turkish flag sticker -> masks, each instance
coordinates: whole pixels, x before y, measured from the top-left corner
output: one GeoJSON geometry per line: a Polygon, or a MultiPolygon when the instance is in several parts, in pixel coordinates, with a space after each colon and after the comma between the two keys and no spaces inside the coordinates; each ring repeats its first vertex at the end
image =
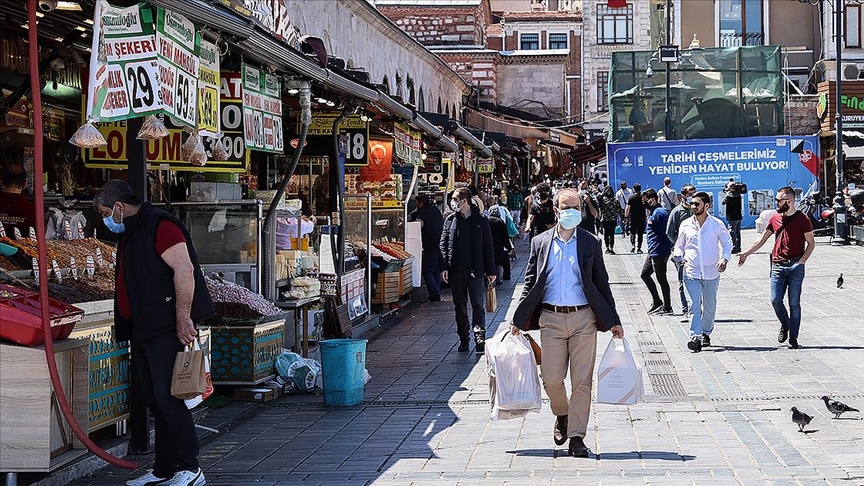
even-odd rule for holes
{"type": "Polygon", "coordinates": [[[814,176],[818,177],[821,167],[821,159],[814,153],[810,150],[804,150],[799,156],[799,160],[814,176]]]}

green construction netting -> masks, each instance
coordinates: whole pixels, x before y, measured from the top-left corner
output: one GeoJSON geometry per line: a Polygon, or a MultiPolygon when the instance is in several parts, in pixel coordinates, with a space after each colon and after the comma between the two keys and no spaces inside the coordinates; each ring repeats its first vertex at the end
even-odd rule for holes
{"type": "MultiPolygon", "coordinates": [[[[669,64],[671,73],[670,92],[671,139],[695,139],[777,135],[783,133],[783,107],[784,103],[780,46],[742,46],[735,47],[680,50],[679,62],[669,64]]],[[[617,142],[665,140],[666,66],[659,59],[657,51],[613,52],[611,64],[609,90],[609,106],[610,120],[609,141],[617,142]]]]}

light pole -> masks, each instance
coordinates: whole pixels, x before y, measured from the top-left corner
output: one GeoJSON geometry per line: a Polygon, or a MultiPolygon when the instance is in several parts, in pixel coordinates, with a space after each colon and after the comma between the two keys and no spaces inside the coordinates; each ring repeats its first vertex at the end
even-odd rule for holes
{"type": "MultiPolygon", "coordinates": [[[[672,127],[671,120],[671,112],[670,108],[671,100],[671,89],[670,85],[671,79],[670,63],[667,61],[665,65],[665,130],[664,134],[667,141],[671,140],[672,127]]],[[[672,41],[671,38],[671,0],[666,0],[665,6],[666,36],[666,45],[670,46],[672,41]]]]}
{"type": "Polygon", "coordinates": [[[833,207],[835,211],[834,222],[834,235],[832,239],[832,245],[848,245],[848,229],[846,221],[846,211],[845,198],[842,191],[844,186],[844,155],[842,147],[842,46],[843,37],[842,33],[843,15],[845,0],[834,0],[835,26],[836,75],[835,128],[835,166],[836,193],[833,207]]]}

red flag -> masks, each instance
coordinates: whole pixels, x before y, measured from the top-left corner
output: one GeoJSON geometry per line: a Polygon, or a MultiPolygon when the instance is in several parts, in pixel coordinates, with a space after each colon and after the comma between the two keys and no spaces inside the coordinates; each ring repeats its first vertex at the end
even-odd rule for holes
{"type": "Polygon", "coordinates": [[[821,161],[819,157],[814,153],[810,150],[804,150],[799,156],[799,160],[814,176],[818,177],[820,172],[821,166],[821,161]]]}
{"type": "Polygon", "coordinates": [[[607,7],[612,8],[623,8],[627,7],[627,0],[607,0],[607,7]]]}

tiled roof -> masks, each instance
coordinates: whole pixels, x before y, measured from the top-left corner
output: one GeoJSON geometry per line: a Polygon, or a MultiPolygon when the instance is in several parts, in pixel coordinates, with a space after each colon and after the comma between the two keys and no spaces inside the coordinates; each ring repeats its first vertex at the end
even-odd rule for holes
{"type": "Polygon", "coordinates": [[[501,17],[506,21],[552,21],[556,20],[561,21],[582,21],[582,13],[579,11],[509,11],[501,13],[501,17]]]}
{"type": "Polygon", "coordinates": [[[493,36],[497,37],[501,36],[504,32],[503,26],[497,22],[493,24],[489,24],[486,28],[486,36],[493,36]]]}
{"type": "Polygon", "coordinates": [[[372,2],[375,6],[394,7],[421,7],[425,6],[442,7],[467,6],[478,6],[481,4],[481,0],[375,0],[372,2]]]}

